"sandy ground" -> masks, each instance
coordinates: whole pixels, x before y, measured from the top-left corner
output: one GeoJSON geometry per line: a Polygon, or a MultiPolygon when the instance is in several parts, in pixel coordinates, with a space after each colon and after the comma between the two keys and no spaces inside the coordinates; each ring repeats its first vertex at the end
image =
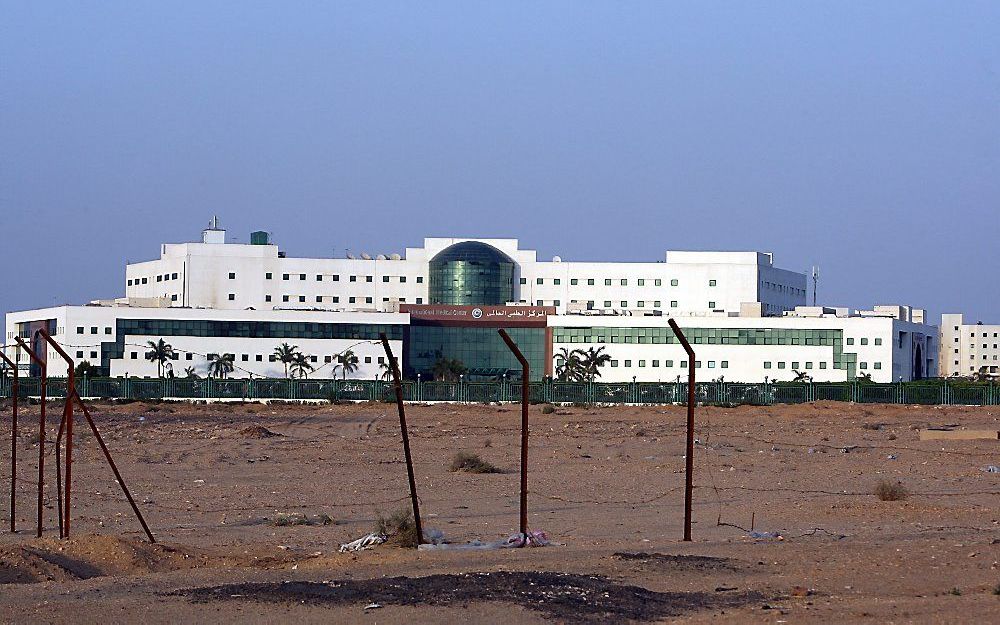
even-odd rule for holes
{"type": "MultiPolygon", "coordinates": [[[[1000,463],[999,441],[918,441],[918,429],[930,425],[999,428],[1000,409],[981,408],[855,405],[824,402],[802,406],[698,408],[693,542],[683,542],[684,407],[560,407],[551,415],[531,406],[529,526],[549,533],[553,547],[491,551],[417,551],[386,545],[362,553],[339,554],[337,545],[372,531],[377,516],[407,506],[406,477],[395,406],[386,404],[292,406],[151,404],[93,405],[99,426],[159,542],[148,545],[89,432],[77,421],[71,540],[57,540],[54,462],[48,457],[44,539],[34,539],[34,480],[37,474],[37,405],[21,410],[17,535],[7,532],[8,504],[0,504],[0,622],[341,622],[376,623],[697,622],[1000,622],[1000,475],[983,469],[1000,463]],[[335,523],[315,526],[274,526],[280,513],[327,514],[335,523]],[[904,501],[881,501],[871,493],[879,480],[900,481],[911,493],[904,501]],[[782,539],[749,537],[751,521],[756,531],[781,533],[782,539]],[[260,436],[259,425],[279,436],[260,436]]],[[[519,408],[515,406],[407,406],[423,522],[455,542],[502,539],[517,530],[519,408]],[[506,471],[498,474],[451,473],[447,466],[458,451],[474,452],[506,471]]],[[[5,404],[0,448],[1,488],[9,489],[9,409],[5,404]]],[[[59,408],[52,406],[49,437],[54,437],[59,408]]]]}

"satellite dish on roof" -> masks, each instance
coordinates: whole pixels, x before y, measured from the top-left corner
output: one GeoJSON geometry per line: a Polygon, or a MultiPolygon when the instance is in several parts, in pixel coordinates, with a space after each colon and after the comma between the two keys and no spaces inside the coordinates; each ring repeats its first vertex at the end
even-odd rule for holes
{"type": "Polygon", "coordinates": [[[552,262],[557,262],[555,263],[562,262],[562,260],[560,256],[555,256],[552,258],[552,262]]]}
{"type": "Polygon", "coordinates": [[[379,254],[376,256],[376,260],[378,260],[382,261],[387,260],[387,257],[383,254],[379,254]]]}
{"type": "Polygon", "coordinates": [[[364,252],[361,254],[361,258],[365,260],[372,260],[372,257],[367,253],[364,252]]]}
{"type": "Polygon", "coordinates": [[[401,255],[397,253],[393,253],[388,257],[392,260],[396,261],[401,260],[401,255]]]}
{"type": "Polygon", "coordinates": [[[347,255],[346,255],[348,259],[353,259],[357,258],[351,253],[347,253],[347,255]]]}

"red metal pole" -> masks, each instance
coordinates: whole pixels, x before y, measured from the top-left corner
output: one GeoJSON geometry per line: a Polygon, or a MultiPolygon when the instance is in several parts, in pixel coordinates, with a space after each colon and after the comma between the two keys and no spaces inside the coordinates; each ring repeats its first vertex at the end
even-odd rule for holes
{"type": "Polygon", "coordinates": [[[38,365],[41,371],[40,386],[39,446],[38,477],[37,512],[37,521],[36,536],[40,538],[42,534],[42,523],[43,501],[45,440],[46,420],[46,395],[47,373],[46,361],[39,358],[32,349],[19,335],[15,340],[27,353],[30,359],[38,365]]]}
{"type": "Polygon", "coordinates": [[[401,378],[398,363],[391,350],[386,333],[380,333],[380,339],[389,362],[394,382],[396,401],[398,409],[409,486],[411,502],[414,518],[414,522],[418,545],[424,543],[424,537],[422,530],[416,486],[405,417],[401,378]]]}
{"type": "Polygon", "coordinates": [[[64,503],[62,512],[63,516],[61,526],[62,533],[61,537],[68,538],[70,534],[71,504],[73,433],[73,397],[76,393],[75,384],[75,362],[49,334],[45,329],[41,328],[36,332],[65,360],[68,369],[67,378],[67,393],[63,414],[66,436],[65,483],[63,499],[64,503]]]}
{"type": "Polygon", "coordinates": [[[16,463],[17,445],[18,425],[17,421],[18,415],[18,394],[19,390],[18,371],[16,363],[8,358],[0,348],[0,358],[11,367],[13,381],[12,386],[12,422],[11,455],[11,482],[10,505],[10,531],[16,534],[16,463]]]}
{"type": "Polygon", "coordinates": [[[521,476],[520,491],[520,520],[519,531],[526,538],[528,522],[527,502],[528,484],[528,408],[530,401],[530,380],[529,363],[517,346],[504,329],[500,328],[498,332],[504,341],[520,363],[522,367],[521,451],[520,466],[521,476]]]}
{"type": "Polygon", "coordinates": [[[683,333],[672,317],[668,322],[675,335],[681,343],[688,356],[688,388],[687,411],[686,461],[685,472],[685,502],[684,541],[691,541],[693,482],[694,421],[695,385],[695,354],[683,333]]]}

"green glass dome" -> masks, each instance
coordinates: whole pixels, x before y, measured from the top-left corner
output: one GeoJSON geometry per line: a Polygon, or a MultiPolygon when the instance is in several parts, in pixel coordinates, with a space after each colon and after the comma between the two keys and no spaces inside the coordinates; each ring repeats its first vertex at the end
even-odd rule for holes
{"type": "Polygon", "coordinates": [[[466,241],[451,245],[434,256],[429,263],[429,301],[433,304],[462,305],[501,305],[513,300],[513,287],[514,261],[501,251],[487,244],[473,241],[466,241]]]}

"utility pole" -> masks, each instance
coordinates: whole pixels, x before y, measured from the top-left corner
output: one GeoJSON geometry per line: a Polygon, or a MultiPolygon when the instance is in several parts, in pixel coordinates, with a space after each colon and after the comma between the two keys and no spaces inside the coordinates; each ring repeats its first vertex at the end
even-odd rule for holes
{"type": "Polygon", "coordinates": [[[812,266],[812,279],[814,284],[813,293],[813,306],[815,307],[817,304],[817,293],[819,274],[819,270],[817,266],[812,266]]]}

